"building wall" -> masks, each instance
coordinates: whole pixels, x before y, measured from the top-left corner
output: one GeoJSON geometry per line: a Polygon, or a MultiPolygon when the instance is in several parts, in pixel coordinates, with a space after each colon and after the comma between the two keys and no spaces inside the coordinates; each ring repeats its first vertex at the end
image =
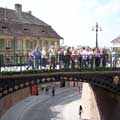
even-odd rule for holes
{"type": "Polygon", "coordinates": [[[3,53],[10,54],[26,54],[31,50],[29,49],[34,49],[37,45],[41,50],[44,47],[49,48],[51,45],[57,47],[59,46],[59,39],[53,38],[47,38],[41,37],[41,38],[26,36],[28,37],[24,36],[26,37],[11,37],[11,38],[6,36],[4,37],[0,37],[0,54],[5,54],[3,53]]]}
{"type": "Polygon", "coordinates": [[[120,42],[118,41],[115,42],[111,44],[113,44],[113,47],[120,47],[120,42]]]}

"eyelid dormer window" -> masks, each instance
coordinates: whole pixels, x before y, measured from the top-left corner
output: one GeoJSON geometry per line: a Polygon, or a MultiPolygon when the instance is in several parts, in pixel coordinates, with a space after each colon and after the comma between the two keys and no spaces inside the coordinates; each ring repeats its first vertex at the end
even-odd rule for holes
{"type": "Polygon", "coordinates": [[[28,31],[30,29],[24,28],[24,31],[28,31]]]}
{"type": "Polygon", "coordinates": [[[0,27],[3,29],[4,29],[8,28],[5,26],[0,27]]]}

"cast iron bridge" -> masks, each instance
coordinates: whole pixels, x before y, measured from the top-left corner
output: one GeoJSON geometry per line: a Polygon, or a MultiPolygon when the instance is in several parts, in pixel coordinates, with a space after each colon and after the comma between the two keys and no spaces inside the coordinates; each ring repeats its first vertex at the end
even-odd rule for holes
{"type": "Polygon", "coordinates": [[[100,71],[100,70],[95,71],[95,70],[84,71],[74,70],[63,70],[65,71],[57,70],[46,70],[42,71],[36,71],[18,72],[14,73],[10,72],[2,74],[4,73],[1,73],[0,76],[0,98],[2,98],[7,95],[21,89],[23,89],[27,87],[31,87],[32,85],[36,85],[54,82],[74,81],[75,82],[86,82],[93,85],[98,86],[104,89],[106,89],[118,95],[120,94],[120,85],[119,81],[120,77],[120,71],[118,70],[100,71]]]}

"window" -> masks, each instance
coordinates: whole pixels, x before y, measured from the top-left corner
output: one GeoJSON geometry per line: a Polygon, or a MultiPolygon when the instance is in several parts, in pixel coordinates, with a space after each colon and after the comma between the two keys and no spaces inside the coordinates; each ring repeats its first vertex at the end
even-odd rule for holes
{"type": "Polygon", "coordinates": [[[11,47],[11,40],[6,40],[6,49],[10,49],[11,47]]]}
{"type": "Polygon", "coordinates": [[[6,29],[7,27],[6,26],[2,26],[2,29],[6,29]]]}
{"type": "Polygon", "coordinates": [[[33,48],[32,41],[30,40],[26,40],[26,48],[28,49],[32,49],[33,48]]]}
{"type": "Polygon", "coordinates": [[[48,47],[48,41],[45,41],[44,44],[45,47],[48,47]]]}
{"type": "Polygon", "coordinates": [[[32,43],[33,48],[35,48],[37,45],[37,40],[33,40],[32,43]]]}
{"type": "Polygon", "coordinates": [[[16,40],[12,40],[11,43],[11,47],[12,49],[16,49],[17,47],[17,41],[16,40]]]}
{"type": "Polygon", "coordinates": [[[28,40],[26,40],[26,49],[30,49],[30,41],[28,40]]]}
{"type": "Polygon", "coordinates": [[[16,46],[18,50],[22,49],[22,40],[17,40],[17,42],[16,46]]]}
{"type": "Polygon", "coordinates": [[[28,49],[32,49],[36,47],[37,45],[37,41],[35,40],[27,40],[26,43],[26,48],[28,49]]]}
{"type": "Polygon", "coordinates": [[[24,31],[28,31],[28,29],[26,28],[24,28],[24,31]]]}
{"type": "Polygon", "coordinates": [[[51,41],[51,46],[54,46],[55,44],[55,42],[53,41],[51,41]]]}
{"type": "Polygon", "coordinates": [[[40,39],[39,44],[40,48],[42,48],[42,41],[40,39]]]}
{"type": "Polygon", "coordinates": [[[6,33],[8,33],[8,30],[6,26],[3,26],[1,27],[3,32],[6,33]]]}

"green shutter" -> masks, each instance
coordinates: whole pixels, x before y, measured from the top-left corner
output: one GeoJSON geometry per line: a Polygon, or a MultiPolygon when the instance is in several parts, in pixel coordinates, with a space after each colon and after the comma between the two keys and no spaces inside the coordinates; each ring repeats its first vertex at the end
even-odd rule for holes
{"type": "Polygon", "coordinates": [[[30,41],[28,40],[26,40],[26,49],[30,49],[30,41]]]}
{"type": "Polygon", "coordinates": [[[5,47],[5,40],[4,39],[0,39],[0,49],[4,49],[5,47]]]}
{"type": "Polygon", "coordinates": [[[12,49],[16,49],[16,42],[17,41],[13,40],[11,42],[11,47],[12,49]]]}

